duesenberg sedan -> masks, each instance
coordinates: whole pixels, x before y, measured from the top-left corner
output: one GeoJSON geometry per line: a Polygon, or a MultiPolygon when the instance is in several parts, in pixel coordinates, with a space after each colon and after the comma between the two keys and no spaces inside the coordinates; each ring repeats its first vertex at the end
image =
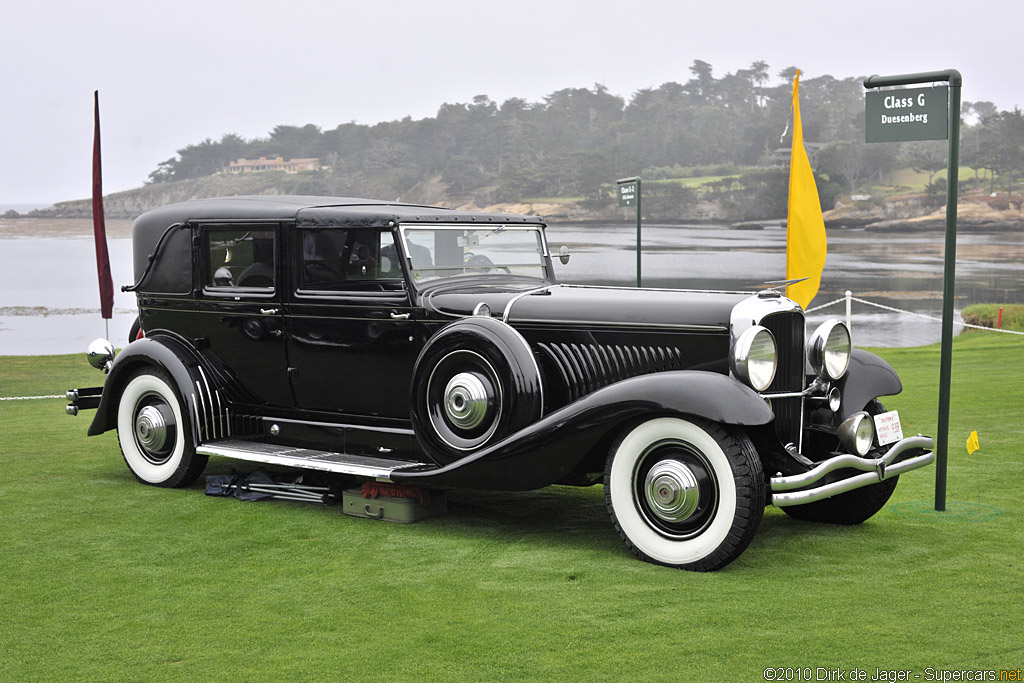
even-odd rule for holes
{"type": "Polygon", "coordinates": [[[201,474],[209,456],[302,468],[408,486],[516,491],[555,485],[603,485],[611,520],[630,550],[642,560],[693,570],[717,570],[738,557],[749,544],[769,504],[799,519],[854,525],[874,515],[890,498],[900,474],[933,461],[931,437],[903,436],[897,415],[884,409],[878,398],[902,391],[898,374],[878,356],[852,348],[849,329],[838,319],[824,323],[805,338],[805,315],[800,306],[771,287],[755,293],[595,287],[557,283],[542,219],[345,198],[258,196],[189,201],[147,212],[134,223],[134,268],[139,320],[130,342],[117,356],[108,341],[98,339],[90,348],[90,362],[108,372],[104,386],[69,391],[68,413],[95,407],[90,436],[116,428],[124,460],[138,481],[159,487],[188,487],[201,474]]]}

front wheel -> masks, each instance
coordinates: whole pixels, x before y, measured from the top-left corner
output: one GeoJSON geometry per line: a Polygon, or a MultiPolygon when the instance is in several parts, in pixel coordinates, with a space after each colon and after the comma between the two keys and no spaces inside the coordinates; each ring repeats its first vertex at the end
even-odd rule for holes
{"type": "Polygon", "coordinates": [[[142,483],[163,487],[184,487],[193,483],[204,470],[208,457],[197,455],[191,438],[189,414],[167,376],[158,368],[146,368],[136,372],[128,379],[118,403],[117,424],[118,438],[124,459],[133,475],[142,483]]]}
{"type": "Polygon", "coordinates": [[[765,499],[765,481],[761,463],[749,439],[741,432],[730,432],[722,425],[698,419],[664,417],[649,420],[623,432],[611,447],[605,470],[605,496],[612,522],[631,551],[642,560],[689,570],[708,571],[719,569],[736,559],[749,544],[762,519],[765,499]]]}

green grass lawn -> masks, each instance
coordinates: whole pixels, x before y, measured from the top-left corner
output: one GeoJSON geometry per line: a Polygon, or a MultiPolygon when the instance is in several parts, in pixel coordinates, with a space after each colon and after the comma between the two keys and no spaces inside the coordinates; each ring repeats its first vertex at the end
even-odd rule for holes
{"type": "MultiPolygon", "coordinates": [[[[766,666],[896,669],[1016,669],[1024,664],[1024,453],[1024,339],[980,332],[956,340],[947,513],[933,512],[934,469],[904,475],[889,506],[866,524],[849,529],[797,522],[770,508],[756,538],[739,560],[716,574],[689,573],[638,562],[626,551],[607,518],[602,490],[555,487],[531,493],[449,492],[449,515],[408,526],[345,517],[338,508],[277,501],[252,503],[204,496],[200,483],[183,491],[140,486],[126,470],[114,434],[85,438],[91,412],[67,418],[61,400],[0,401],[0,680],[464,680],[527,679],[759,681],[766,666]],[[963,441],[976,428],[983,449],[968,458],[963,441]]],[[[935,433],[939,352],[933,347],[879,351],[900,372],[907,390],[885,404],[900,411],[905,433],[935,433]]],[[[0,358],[0,396],[59,394],[68,387],[94,385],[103,378],[79,356],[0,358]]],[[[213,459],[207,473],[226,473],[234,463],[213,459]]]]}

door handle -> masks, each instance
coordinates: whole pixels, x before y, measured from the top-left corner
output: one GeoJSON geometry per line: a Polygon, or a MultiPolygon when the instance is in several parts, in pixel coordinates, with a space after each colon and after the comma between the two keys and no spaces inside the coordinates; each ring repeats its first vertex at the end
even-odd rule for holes
{"type": "Polygon", "coordinates": [[[266,309],[260,308],[260,313],[263,315],[276,315],[279,313],[279,309],[274,308],[266,309]]]}
{"type": "Polygon", "coordinates": [[[392,311],[390,314],[391,319],[396,320],[405,320],[409,319],[410,315],[409,313],[399,313],[392,311]]]}

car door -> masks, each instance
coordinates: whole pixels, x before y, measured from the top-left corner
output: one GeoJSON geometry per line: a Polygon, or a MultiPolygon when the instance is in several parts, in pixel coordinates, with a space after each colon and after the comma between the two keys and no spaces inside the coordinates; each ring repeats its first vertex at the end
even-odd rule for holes
{"type": "Polygon", "coordinates": [[[284,339],[280,247],[281,232],[278,224],[231,224],[202,224],[199,229],[199,249],[202,263],[201,272],[200,314],[197,318],[196,338],[203,340],[199,346],[216,355],[232,375],[243,391],[239,402],[292,408],[295,402],[287,370],[287,347],[284,339]]]}
{"type": "Polygon", "coordinates": [[[409,387],[417,349],[414,314],[395,248],[392,231],[374,228],[328,228],[296,227],[294,237],[293,296],[288,305],[288,344],[292,379],[299,405],[305,410],[325,411],[363,418],[409,418],[409,387]]]}

